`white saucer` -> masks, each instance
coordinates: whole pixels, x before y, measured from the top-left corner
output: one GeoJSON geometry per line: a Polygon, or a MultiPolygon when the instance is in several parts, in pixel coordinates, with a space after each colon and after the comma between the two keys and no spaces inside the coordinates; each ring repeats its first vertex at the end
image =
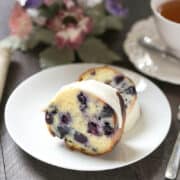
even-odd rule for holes
{"type": "Polygon", "coordinates": [[[166,57],[152,51],[142,48],[138,43],[138,38],[143,36],[145,35],[151,37],[156,43],[162,47],[166,47],[160,38],[156,29],[153,17],[149,17],[151,18],[141,20],[135,23],[130,31],[127,35],[127,37],[124,43],[124,49],[126,53],[129,57],[129,59],[131,62],[138,70],[147,75],[162,81],[168,82],[173,84],[180,85],[180,60],[177,62],[173,61],[173,59],[169,57],[166,57]]]}
{"type": "Polygon", "coordinates": [[[91,67],[98,66],[97,64],[72,64],[48,69],[36,74],[25,81],[17,87],[8,100],[5,111],[5,120],[7,129],[9,133],[18,146],[19,146],[26,152],[32,156],[44,162],[60,167],[77,170],[85,171],[95,171],[113,169],[129,165],[145,157],[155,150],[162,142],[166,136],[170,127],[171,121],[171,112],[169,104],[166,98],[162,92],[157,86],[147,79],[133,72],[124,69],[118,68],[135,81],[138,93],[142,113],[140,118],[133,130],[130,131],[125,134],[120,142],[111,153],[97,157],[88,156],[75,151],[73,152],[65,147],[62,140],[52,137],[48,131],[45,122],[42,110],[48,103],[51,98],[59,89],[63,85],[69,83],[78,79],[78,75],[85,70],[91,67]]]}

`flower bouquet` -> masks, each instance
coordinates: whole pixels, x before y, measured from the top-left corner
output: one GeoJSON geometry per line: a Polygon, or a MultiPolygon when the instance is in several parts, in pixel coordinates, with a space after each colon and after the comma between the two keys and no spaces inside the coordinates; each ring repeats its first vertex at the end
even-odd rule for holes
{"type": "Polygon", "coordinates": [[[106,46],[101,39],[101,35],[109,29],[120,31],[122,27],[122,19],[127,13],[127,9],[123,9],[121,2],[118,0],[49,0],[18,0],[13,7],[9,21],[9,25],[11,34],[6,38],[0,42],[0,47],[6,47],[12,50],[20,50],[25,51],[32,50],[42,43],[43,45],[39,53],[40,62],[41,68],[44,68],[55,65],[73,62],[77,58],[84,62],[100,62],[107,63],[121,59],[117,54],[106,46]]]}

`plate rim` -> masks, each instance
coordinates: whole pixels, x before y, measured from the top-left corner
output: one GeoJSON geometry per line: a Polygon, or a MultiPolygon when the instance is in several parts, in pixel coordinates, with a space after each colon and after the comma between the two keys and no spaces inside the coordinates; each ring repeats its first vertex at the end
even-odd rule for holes
{"type": "Polygon", "coordinates": [[[161,145],[166,138],[169,132],[171,126],[172,120],[172,113],[170,104],[166,96],[162,90],[153,82],[147,78],[142,75],[135,72],[126,68],[112,65],[96,63],[78,63],[72,64],[74,63],[71,64],[61,65],[53,67],[48,68],[44,70],[38,72],[30,76],[24,80],[18,85],[14,89],[8,98],[8,99],[5,105],[4,117],[5,125],[6,128],[8,133],[16,145],[22,150],[29,155],[37,160],[38,160],[49,165],[51,165],[55,167],[71,170],[77,171],[90,172],[102,171],[116,169],[128,166],[137,162],[144,159],[145,158],[150,155],[161,145]],[[22,144],[15,139],[11,131],[8,127],[7,113],[8,107],[11,102],[11,100],[18,89],[20,88],[30,80],[33,79],[40,74],[48,71],[52,71],[52,69],[57,69],[62,67],[73,66],[90,66],[88,65],[96,67],[99,66],[107,66],[105,65],[111,66],[117,69],[126,71],[130,73],[134,74],[137,76],[139,76],[147,81],[151,84],[155,86],[161,93],[161,94],[164,98],[167,104],[168,109],[169,113],[169,123],[167,127],[167,131],[164,137],[159,142],[154,149],[153,149],[139,158],[128,162],[124,165],[125,164],[122,165],[118,164],[111,167],[105,167],[97,169],[96,168],[84,169],[77,168],[74,166],[73,168],[69,166],[59,165],[58,164],[49,162],[43,159],[36,156],[30,152],[25,148],[24,148],[22,144]]]}

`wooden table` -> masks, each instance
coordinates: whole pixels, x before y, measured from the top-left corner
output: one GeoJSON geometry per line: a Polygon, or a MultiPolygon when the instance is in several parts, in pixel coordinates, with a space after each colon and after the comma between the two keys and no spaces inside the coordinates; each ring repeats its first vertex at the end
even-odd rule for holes
{"type": "MultiPolygon", "coordinates": [[[[16,86],[29,76],[40,70],[37,57],[30,54],[25,54],[17,51],[13,57],[8,76],[2,102],[0,106],[0,180],[61,180],[65,179],[69,180],[74,179],[81,180],[86,178],[86,180],[104,180],[108,179],[119,180],[159,180],[164,179],[164,174],[167,163],[172,150],[173,145],[176,138],[179,127],[176,121],[176,117],[177,107],[180,102],[180,87],[156,81],[152,79],[164,92],[168,98],[172,109],[173,117],[173,122],[169,133],[167,137],[160,147],[149,156],[139,162],[124,168],[100,172],[78,172],[54,167],[41,162],[33,158],[25,153],[13,142],[5,128],[3,115],[5,104],[10,94],[16,86]]],[[[129,9],[129,16],[126,21],[124,30],[115,37],[107,38],[107,42],[111,44],[113,48],[119,52],[124,59],[124,61],[118,64],[133,70],[135,70],[132,65],[128,62],[128,59],[123,52],[122,47],[119,46],[119,42],[123,42],[126,33],[134,22],[141,18],[149,16],[151,12],[149,6],[149,1],[145,0],[126,0],[125,2],[129,9]],[[112,44],[111,42],[115,41],[118,35],[119,40],[112,44]]],[[[13,0],[0,0],[0,39],[4,37],[8,34],[8,27],[7,23],[9,14],[13,4],[13,0]]],[[[180,174],[177,179],[180,179],[180,174]]]]}

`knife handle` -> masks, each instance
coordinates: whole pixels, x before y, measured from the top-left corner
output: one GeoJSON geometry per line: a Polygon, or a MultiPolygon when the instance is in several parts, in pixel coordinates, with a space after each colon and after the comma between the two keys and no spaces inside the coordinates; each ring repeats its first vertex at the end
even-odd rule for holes
{"type": "Polygon", "coordinates": [[[169,179],[174,179],[176,178],[179,167],[180,159],[180,131],[179,133],[174,146],[173,149],[170,159],[168,163],[167,168],[165,173],[165,177],[169,179]]]}
{"type": "Polygon", "coordinates": [[[11,50],[8,48],[0,48],[0,101],[1,99],[5,83],[6,77],[8,71],[9,63],[10,65],[11,50]]]}

